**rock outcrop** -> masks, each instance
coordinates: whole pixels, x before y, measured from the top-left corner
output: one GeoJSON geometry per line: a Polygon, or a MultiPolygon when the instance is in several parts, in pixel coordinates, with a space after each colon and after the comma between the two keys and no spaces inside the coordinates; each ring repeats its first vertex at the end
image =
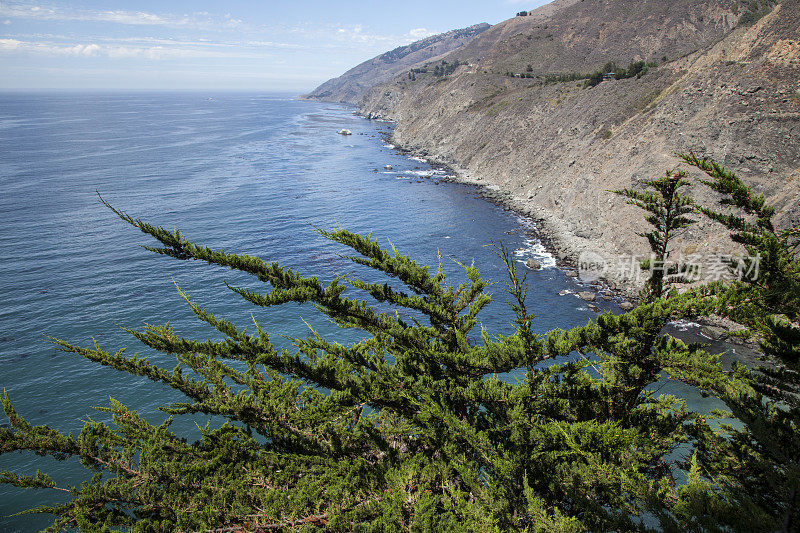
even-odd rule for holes
{"type": "MultiPolygon", "coordinates": [[[[784,0],[778,3],[731,0],[558,0],[523,17],[516,17],[487,29],[450,53],[416,65],[416,76],[409,76],[410,68],[386,83],[370,88],[360,103],[362,114],[390,118],[398,122],[391,142],[456,169],[464,180],[501,189],[511,206],[537,217],[560,256],[577,261],[581,252],[592,252],[608,262],[604,278],[636,287],[643,281],[630,257],[647,253],[646,241],[636,234],[645,228],[642,213],[609,191],[634,186],[680,165],[676,152],[692,152],[721,162],[779,208],[778,224],[796,224],[800,215],[800,0],[784,0]],[[624,68],[636,60],[651,63],[640,75],[621,80],[608,75],[596,86],[586,87],[585,78],[611,61],[624,68]],[[458,65],[443,76],[441,65],[458,65]]],[[[707,260],[732,249],[724,231],[703,219],[678,241],[679,253],[707,260]]],[[[716,198],[700,185],[691,192],[703,202],[714,203],[716,198]]]]}

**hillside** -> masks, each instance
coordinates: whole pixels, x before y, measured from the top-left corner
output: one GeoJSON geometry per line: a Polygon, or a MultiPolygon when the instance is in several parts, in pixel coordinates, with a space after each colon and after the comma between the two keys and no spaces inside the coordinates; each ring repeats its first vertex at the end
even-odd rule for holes
{"type": "Polygon", "coordinates": [[[585,73],[610,61],[627,63],[633,60],[660,61],[678,58],[716,41],[732,29],[746,10],[748,3],[728,0],[673,0],[666,2],[646,0],[558,0],[532,12],[530,16],[513,18],[491,28],[479,38],[468,43],[450,57],[474,62],[484,69],[501,73],[508,71],[519,73],[528,71],[537,74],[585,73]]]}
{"type": "Polygon", "coordinates": [[[368,89],[390,80],[399,73],[407,71],[416,64],[445,54],[462,46],[476,36],[490,28],[489,24],[483,23],[422,39],[408,45],[399,47],[358,65],[341,76],[328,81],[302,98],[353,104],[358,104],[368,89]]]}
{"type": "MultiPolygon", "coordinates": [[[[646,252],[644,240],[636,235],[643,223],[640,212],[609,192],[659,175],[678,164],[673,153],[691,151],[725,164],[780,208],[779,223],[797,222],[800,211],[800,8],[798,0],[785,0],[777,4],[732,0],[562,0],[494,26],[448,54],[397,75],[393,80],[369,90],[361,103],[362,114],[397,120],[392,142],[460,170],[463,178],[503,192],[507,202],[543,221],[543,226],[562,257],[574,257],[584,249],[598,252],[614,265],[622,255],[646,252]],[[627,79],[603,79],[604,65],[612,61],[622,68],[639,59],[651,64],[627,79]],[[599,85],[587,87],[586,76],[601,71],[599,85]],[[444,76],[441,69],[458,65],[444,76]]],[[[709,255],[731,249],[724,233],[703,221],[684,236],[681,253],[709,255]]],[[[628,281],[616,268],[606,274],[612,281],[628,281]]],[[[714,201],[702,187],[695,192],[705,201],[714,201]]]]}

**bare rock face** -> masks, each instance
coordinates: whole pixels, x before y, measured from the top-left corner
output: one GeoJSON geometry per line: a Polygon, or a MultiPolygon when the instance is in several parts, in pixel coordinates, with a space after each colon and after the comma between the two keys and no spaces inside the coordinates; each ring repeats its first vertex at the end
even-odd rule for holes
{"type": "MultiPolygon", "coordinates": [[[[448,52],[405,67],[393,77],[364,91],[361,113],[397,121],[392,143],[458,170],[462,180],[499,189],[506,204],[538,219],[561,260],[576,261],[582,253],[591,252],[606,262],[603,278],[615,285],[635,289],[644,280],[630,267],[649,252],[646,241],[637,234],[646,226],[641,212],[610,191],[634,187],[680,165],[675,153],[693,153],[714,159],[736,173],[779,210],[775,222],[784,227],[800,220],[800,0],[761,1],[727,0],[637,0],[633,9],[630,0],[560,0],[481,31],[448,52]],[[650,64],[635,76],[604,76],[595,86],[586,86],[585,74],[604,70],[610,61],[623,70],[638,60],[650,64]]],[[[677,240],[675,254],[711,256],[736,250],[724,230],[702,218],[677,240]]],[[[699,202],[714,206],[717,197],[700,184],[690,192],[699,202]]]]}
{"type": "Polygon", "coordinates": [[[623,311],[628,311],[634,308],[634,305],[630,302],[624,301],[619,304],[620,309],[625,310],[623,311]]]}

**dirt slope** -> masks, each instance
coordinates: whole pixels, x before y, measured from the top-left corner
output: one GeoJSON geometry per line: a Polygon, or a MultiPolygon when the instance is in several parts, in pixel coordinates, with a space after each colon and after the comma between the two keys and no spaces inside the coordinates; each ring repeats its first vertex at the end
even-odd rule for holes
{"type": "MultiPolygon", "coordinates": [[[[646,245],[635,233],[642,230],[642,214],[609,192],[656,176],[679,164],[673,153],[692,151],[724,163],[780,207],[779,223],[797,223],[800,208],[800,0],[785,0],[776,6],[735,0],[580,0],[564,0],[494,26],[447,55],[436,58],[435,66],[466,62],[446,76],[432,74],[433,62],[411,82],[408,71],[368,91],[361,104],[363,114],[398,120],[393,142],[460,169],[465,178],[506,193],[508,202],[541,218],[561,255],[574,257],[587,249],[601,254],[609,262],[608,279],[631,282],[617,265],[619,256],[646,252],[646,245]],[[578,76],[596,70],[609,60],[623,66],[636,59],[657,62],[641,77],[606,80],[594,87],[584,87],[582,80],[555,82],[546,75],[578,76]]],[[[712,255],[730,248],[723,232],[704,222],[689,230],[681,245],[683,253],[712,255]]],[[[695,192],[704,201],[714,201],[702,187],[695,192]]]]}

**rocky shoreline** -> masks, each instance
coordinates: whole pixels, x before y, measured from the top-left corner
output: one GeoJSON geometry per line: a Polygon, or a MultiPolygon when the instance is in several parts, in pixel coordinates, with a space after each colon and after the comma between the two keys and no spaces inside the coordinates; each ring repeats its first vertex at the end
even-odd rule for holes
{"type": "MultiPolygon", "coordinates": [[[[554,258],[557,267],[570,277],[580,281],[576,258],[578,253],[585,248],[569,242],[569,236],[558,231],[555,226],[533,206],[503,190],[484,181],[482,177],[470,175],[467,171],[450,162],[433,157],[426,151],[404,146],[393,137],[392,132],[381,131],[385,143],[391,144],[398,153],[423,160],[434,169],[446,172],[446,176],[438,177],[439,181],[452,182],[474,186],[481,197],[505,209],[512,211],[520,216],[533,221],[531,236],[539,241],[554,258]]],[[[591,288],[596,294],[611,293],[622,302],[637,302],[640,287],[620,283],[615,280],[601,277],[596,280],[582,282],[587,288],[591,288]]],[[[395,124],[393,120],[383,117],[357,111],[353,114],[369,120],[395,124]]]]}
{"type": "MultiPolygon", "coordinates": [[[[595,86],[556,80],[551,83],[502,73],[498,66],[508,63],[511,74],[526,66],[517,47],[547,57],[549,41],[537,40],[535,26],[524,40],[516,35],[529,20],[512,20],[484,33],[446,60],[469,61],[447,76],[421,76],[415,81],[400,77],[371,88],[357,104],[365,118],[397,121],[390,141],[435,164],[451,166],[460,182],[484,187],[484,194],[539,222],[539,232],[559,260],[569,268],[577,262],[627,296],[634,296],[647,279],[636,265],[651,254],[647,241],[638,235],[646,226],[640,210],[612,191],[628,188],[640,189],[644,182],[673,169],[688,170],[694,178],[700,174],[681,165],[680,152],[709,158],[731,170],[776,207],[775,224],[789,228],[800,218],[800,199],[797,138],[800,100],[800,46],[789,46],[788,38],[795,38],[800,12],[780,6],[754,24],[733,28],[713,25],[719,36],[697,44],[683,55],[663,57],[641,77],[606,80],[595,86]]],[[[716,222],[701,217],[674,240],[675,256],[694,257],[708,278],[718,265],[720,255],[745,253],[716,222]]],[[[563,69],[573,61],[584,62],[586,57],[576,54],[569,12],[591,12],[595,3],[581,2],[557,12],[549,23],[561,25],[561,44],[556,48],[567,55],[553,67],[563,69]]],[[[688,192],[699,204],[716,205],[717,194],[693,180],[688,192]]],[[[614,42],[630,54],[637,44],[628,37],[614,42]]],[[[674,11],[677,18],[696,14],[674,11]]],[[[607,18],[607,24],[619,24],[616,18],[607,18]]],[[[656,25],[651,30],[661,32],[664,26],[656,25]]]]}
{"type": "MultiPolygon", "coordinates": [[[[797,2],[770,3],[770,9],[748,14],[737,5],[714,0],[698,3],[639,2],[635,11],[623,2],[559,1],[497,24],[443,55],[426,47],[415,65],[403,65],[389,81],[379,56],[345,75],[360,88],[355,93],[326,93],[332,82],[312,93],[309,98],[353,104],[366,119],[395,123],[386,141],[451,173],[457,182],[479,187],[480,195],[535,222],[535,237],[552,253],[558,266],[571,274],[581,273],[594,291],[634,300],[647,278],[637,265],[651,253],[647,241],[637,234],[646,226],[640,210],[612,191],[644,187],[643,182],[680,167],[679,153],[709,158],[735,173],[776,208],[775,225],[792,228],[800,219],[800,142],[800,43],[796,40],[800,14],[797,2]],[[606,71],[595,83],[579,74],[606,71]],[[635,77],[628,70],[643,62],[635,77]]],[[[723,255],[746,252],[730,239],[730,233],[713,221],[702,217],[674,239],[675,255],[697,263],[697,275],[713,280],[723,255]]],[[[717,205],[716,192],[693,182],[688,192],[700,205],[717,205]]]]}
{"type": "MultiPolygon", "coordinates": [[[[589,282],[581,280],[575,257],[585,246],[577,246],[570,241],[569,235],[558,232],[557,227],[531,205],[507,192],[486,182],[482,177],[470,175],[467,171],[451,163],[431,156],[428,152],[403,146],[394,138],[392,131],[380,131],[384,142],[392,145],[398,153],[425,161],[432,169],[445,172],[444,176],[437,177],[438,181],[459,183],[473,186],[481,197],[534,222],[528,234],[539,241],[555,259],[557,268],[567,276],[575,279],[579,290],[561,295],[570,294],[585,301],[590,310],[598,313],[604,311],[592,303],[599,299],[609,302],[614,301],[622,312],[632,309],[637,304],[640,287],[618,282],[612,279],[601,278],[589,282]]],[[[732,359],[752,366],[758,359],[758,339],[741,339],[730,333],[743,327],[727,319],[711,316],[692,321],[696,331],[676,328],[671,322],[667,327],[674,334],[686,342],[706,342],[715,352],[729,354],[728,365],[732,359]]],[[[396,124],[391,119],[355,111],[354,114],[368,120],[396,124]]]]}

